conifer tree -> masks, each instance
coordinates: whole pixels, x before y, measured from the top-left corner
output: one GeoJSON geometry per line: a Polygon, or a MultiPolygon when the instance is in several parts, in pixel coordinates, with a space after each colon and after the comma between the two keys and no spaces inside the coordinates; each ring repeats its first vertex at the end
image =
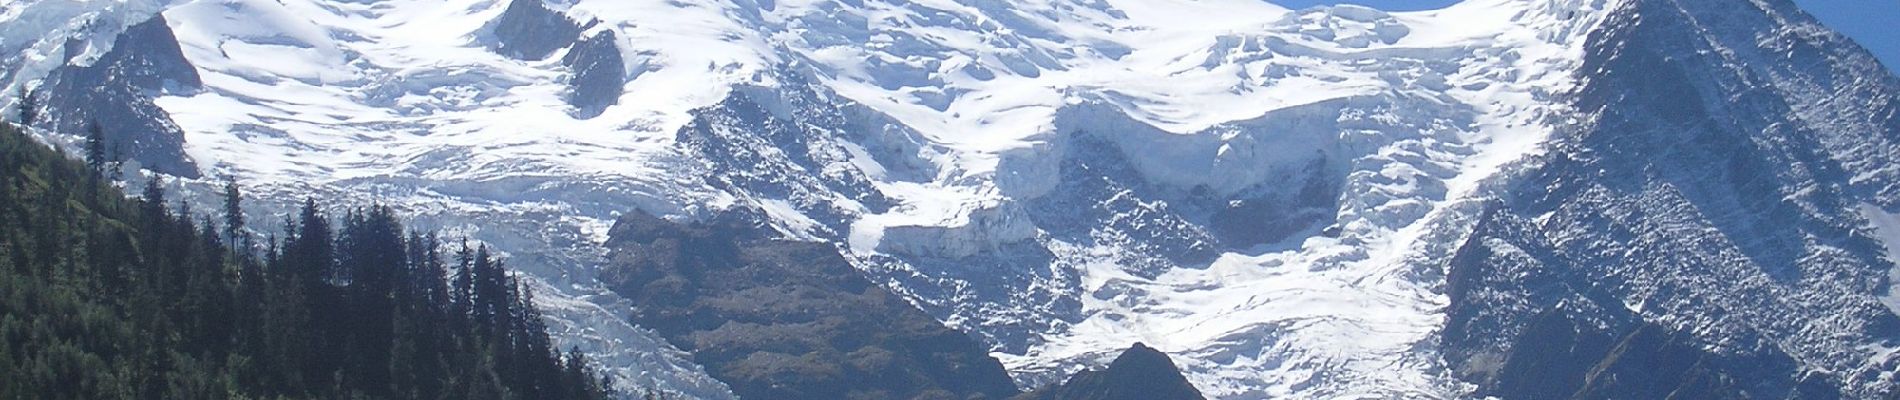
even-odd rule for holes
{"type": "Polygon", "coordinates": [[[452,282],[451,295],[453,299],[452,306],[452,327],[462,331],[473,329],[472,318],[475,314],[474,297],[474,255],[465,238],[460,245],[456,255],[457,270],[452,282]]]}
{"type": "Polygon", "coordinates": [[[96,121],[88,124],[86,143],[86,159],[89,168],[95,177],[106,177],[107,166],[110,161],[106,152],[106,141],[101,127],[96,121]]]}
{"type": "Polygon", "coordinates": [[[165,207],[165,191],[163,187],[163,177],[155,175],[147,181],[140,198],[140,203],[146,216],[159,217],[167,215],[165,207]]]}
{"type": "Polygon", "coordinates": [[[286,246],[284,257],[293,274],[297,277],[301,285],[313,292],[320,291],[332,278],[335,253],[333,235],[330,223],[317,207],[314,198],[306,200],[299,213],[296,226],[297,230],[286,246]]]}
{"type": "Polygon", "coordinates": [[[19,96],[20,100],[17,105],[19,114],[18,117],[19,121],[22,126],[31,126],[39,121],[39,100],[40,94],[38,91],[27,89],[22,86],[19,96]]]}
{"type": "Polygon", "coordinates": [[[169,202],[162,178],[147,180],[141,198],[128,201],[115,186],[87,177],[89,165],[42,146],[9,125],[0,124],[0,189],[0,215],[10,216],[0,226],[0,338],[0,399],[586,399],[609,399],[609,380],[596,378],[576,348],[563,355],[553,351],[531,291],[484,248],[456,257],[460,288],[451,289],[435,235],[405,231],[393,209],[379,206],[350,212],[332,221],[307,198],[301,212],[286,221],[282,241],[273,234],[262,257],[231,256],[230,229],[189,201],[169,202]],[[480,304],[486,329],[455,328],[451,322],[472,320],[477,307],[460,308],[460,303],[480,304]]]}
{"type": "Polygon", "coordinates": [[[253,247],[251,241],[246,233],[246,219],[242,208],[243,196],[241,189],[234,179],[228,178],[225,183],[223,195],[224,229],[223,236],[226,242],[237,248],[240,254],[248,255],[253,247]]]}
{"type": "Polygon", "coordinates": [[[109,161],[106,166],[107,168],[107,177],[109,181],[119,181],[123,179],[123,169],[124,163],[123,142],[116,142],[112,144],[107,153],[107,158],[109,161]]]}

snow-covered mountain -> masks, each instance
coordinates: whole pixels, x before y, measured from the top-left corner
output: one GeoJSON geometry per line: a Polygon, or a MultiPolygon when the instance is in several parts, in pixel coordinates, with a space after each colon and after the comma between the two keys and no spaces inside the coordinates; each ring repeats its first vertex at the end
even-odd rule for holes
{"type": "MultiPolygon", "coordinates": [[[[625,381],[710,398],[731,397],[726,388],[653,333],[627,322],[628,303],[593,279],[610,223],[632,210],[697,220],[737,207],[762,210],[780,236],[837,244],[864,274],[943,322],[982,339],[1025,388],[1050,383],[1140,342],[1169,354],[1209,398],[1457,398],[1513,392],[1535,370],[1604,394],[1634,388],[1591,371],[1617,371],[1617,343],[1661,346],[1708,365],[1694,370],[1747,395],[1873,398],[1900,392],[1900,325],[1892,248],[1900,244],[1900,82],[1862,50],[1782,0],[1469,0],[1439,11],[1391,13],[1352,5],[1291,10],[1256,0],[692,0],[173,0],[17,0],[0,5],[0,73],[10,94],[27,88],[98,93],[41,100],[48,141],[74,143],[87,120],[107,120],[140,163],[179,177],[179,189],[207,196],[226,178],[278,200],[320,195],[346,205],[390,203],[429,226],[495,244],[535,279],[561,340],[595,353],[625,381]],[[1601,351],[1552,352],[1584,343],[1608,342],[1601,351]],[[1553,358],[1583,365],[1520,369],[1553,358]]],[[[282,213],[290,204],[257,204],[253,213],[282,213]]]]}

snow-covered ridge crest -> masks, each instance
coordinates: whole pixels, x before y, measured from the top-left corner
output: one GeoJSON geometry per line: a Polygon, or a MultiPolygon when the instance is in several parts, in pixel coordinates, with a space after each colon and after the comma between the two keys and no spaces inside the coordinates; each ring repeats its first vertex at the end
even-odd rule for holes
{"type": "MultiPolygon", "coordinates": [[[[0,70],[0,78],[7,93],[14,93],[27,88],[26,83],[39,79],[58,67],[69,63],[82,66],[89,65],[110,49],[118,34],[131,26],[147,20],[169,5],[168,1],[143,0],[81,1],[16,1],[0,5],[0,21],[7,21],[0,29],[0,65],[7,67],[0,70]]],[[[1,103],[11,110],[19,99],[8,95],[1,103]]]]}
{"type": "MultiPolygon", "coordinates": [[[[1431,351],[1431,334],[1443,324],[1438,238],[1458,236],[1491,176],[1537,147],[1568,114],[1557,94],[1573,85],[1581,38],[1614,3],[1606,0],[1472,0],[1438,11],[1393,13],[1351,6],[1291,10],[1254,0],[821,1],[556,1],[546,6],[588,26],[581,38],[609,31],[623,62],[619,99],[592,116],[566,102],[573,70],[560,62],[568,47],[529,61],[499,54],[483,39],[509,1],[407,0],[368,3],[328,0],[195,0],[159,5],[205,82],[204,92],[158,100],[187,133],[187,149],[212,177],[230,176],[256,191],[287,199],[316,191],[352,202],[393,202],[431,227],[461,229],[508,252],[544,288],[564,341],[617,354],[603,358],[633,380],[701,394],[720,390],[616,314],[623,303],[590,280],[599,242],[616,212],[635,208],[686,219],[737,206],[759,207],[777,219],[786,235],[839,242],[871,277],[948,323],[988,340],[1023,383],[1040,383],[1139,341],[1175,354],[1191,380],[1215,398],[1395,396],[1458,397],[1465,391],[1431,351]]],[[[259,212],[279,212],[288,205],[259,205],[259,212]]]]}

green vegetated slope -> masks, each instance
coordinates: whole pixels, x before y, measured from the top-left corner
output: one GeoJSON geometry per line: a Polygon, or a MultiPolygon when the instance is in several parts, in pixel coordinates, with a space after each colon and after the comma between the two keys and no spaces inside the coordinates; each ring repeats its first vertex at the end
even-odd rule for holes
{"type": "Polygon", "coordinates": [[[433,235],[405,231],[394,211],[379,207],[352,211],[334,220],[309,205],[277,239],[238,251],[226,242],[251,243],[241,213],[227,213],[242,197],[233,186],[224,209],[203,214],[190,204],[168,203],[161,185],[150,185],[133,201],[103,178],[110,164],[73,161],[37,142],[12,125],[0,124],[0,399],[594,399],[610,397],[580,352],[559,353],[550,341],[529,296],[497,260],[480,249],[445,250],[433,235]]]}

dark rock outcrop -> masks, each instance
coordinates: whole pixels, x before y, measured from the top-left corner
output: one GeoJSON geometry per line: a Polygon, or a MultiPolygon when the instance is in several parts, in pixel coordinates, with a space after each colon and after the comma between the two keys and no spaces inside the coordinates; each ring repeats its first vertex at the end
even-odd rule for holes
{"type": "Polygon", "coordinates": [[[562,13],[547,8],[542,0],[514,0],[492,24],[494,42],[490,44],[496,53],[521,60],[542,60],[555,51],[572,45],[579,39],[584,27],[562,13]]]}
{"type": "Polygon", "coordinates": [[[1582,318],[1577,313],[1559,306],[1536,316],[1526,328],[1503,363],[1494,386],[1486,395],[1512,399],[1729,398],[1747,398],[1739,384],[1723,370],[1718,357],[1702,350],[1692,336],[1670,331],[1656,324],[1637,323],[1635,329],[1625,332],[1608,331],[1594,321],[1582,318]]]}
{"type": "Polygon", "coordinates": [[[489,46],[497,53],[512,58],[531,61],[544,59],[561,49],[569,49],[560,62],[572,72],[567,82],[571,89],[564,97],[565,101],[576,108],[575,114],[582,118],[592,118],[602,113],[606,107],[617,103],[625,83],[625,65],[612,30],[602,30],[584,39],[581,35],[598,21],[581,24],[563,13],[548,8],[541,0],[513,0],[498,18],[491,23],[493,39],[489,46]]]}
{"type": "Polygon", "coordinates": [[[97,122],[107,147],[127,159],[136,160],[148,169],[176,176],[198,177],[199,171],[183,150],[184,134],[165,111],[153,103],[153,97],[162,93],[186,93],[198,90],[203,86],[195,68],[183,55],[177,40],[163,16],[159,15],[128,28],[117,37],[112,48],[88,66],[70,64],[82,48],[78,42],[69,43],[67,48],[69,64],[55,70],[35,92],[44,101],[44,126],[59,131],[84,135],[97,122]]]}
{"type": "Polygon", "coordinates": [[[1075,132],[1066,136],[1060,163],[1060,177],[1050,194],[1026,201],[1027,215],[1039,228],[1064,241],[1104,245],[1105,238],[1139,238],[1121,244],[1132,248],[1135,255],[1118,256],[1115,262],[1127,266],[1129,271],[1143,277],[1152,278],[1178,265],[1199,266],[1212,261],[1219,253],[1218,240],[1203,226],[1192,221],[1191,212],[1178,206],[1192,201],[1169,195],[1165,189],[1149,183],[1122,150],[1095,133],[1075,132]]]}
{"type": "Polygon", "coordinates": [[[696,157],[708,163],[710,183],[717,187],[745,192],[755,197],[784,199],[814,220],[830,222],[824,227],[830,237],[849,230],[847,221],[853,220],[850,210],[840,209],[826,200],[833,193],[841,194],[864,205],[872,212],[885,212],[893,203],[872,183],[873,179],[857,169],[832,167],[850,162],[849,152],[840,144],[849,127],[836,104],[827,103],[804,82],[789,80],[780,93],[762,92],[760,88],[738,90],[717,105],[693,111],[694,119],[678,131],[675,139],[696,157]],[[769,104],[778,104],[780,112],[775,112],[769,104]]]}
{"type": "Polygon", "coordinates": [[[1188,382],[1166,354],[1137,342],[1120,355],[1105,369],[1078,372],[1062,384],[1047,387],[1017,396],[1014,400],[1200,400],[1204,398],[1199,391],[1188,382]]]}
{"type": "Polygon", "coordinates": [[[571,90],[566,97],[567,102],[576,108],[579,116],[586,118],[597,116],[607,107],[617,103],[625,83],[624,63],[613,30],[604,30],[576,44],[561,60],[572,72],[569,84],[571,90]]]}
{"type": "Polygon", "coordinates": [[[830,244],[772,239],[760,216],[735,210],[706,223],[680,224],[639,212],[622,217],[610,232],[611,263],[602,270],[602,281],[635,304],[632,320],[661,334],[674,345],[693,354],[693,359],[744,399],[1002,399],[1017,392],[1000,363],[989,355],[981,344],[962,333],[945,327],[885,288],[869,282],[830,244]]]}

